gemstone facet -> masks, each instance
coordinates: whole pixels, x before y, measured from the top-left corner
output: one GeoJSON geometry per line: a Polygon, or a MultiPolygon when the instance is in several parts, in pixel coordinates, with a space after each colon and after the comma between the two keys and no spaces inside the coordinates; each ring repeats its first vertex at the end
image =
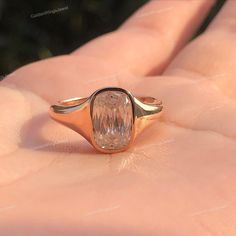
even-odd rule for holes
{"type": "Polygon", "coordinates": [[[93,102],[92,113],[92,121],[93,125],[94,139],[96,143],[100,148],[105,149],[113,150],[125,148],[129,143],[131,139],[132,134],[133,118],[133,112],[132,103],[130,98],[125,92],[117,90],[105,90],[96,94],[93,102]]]}

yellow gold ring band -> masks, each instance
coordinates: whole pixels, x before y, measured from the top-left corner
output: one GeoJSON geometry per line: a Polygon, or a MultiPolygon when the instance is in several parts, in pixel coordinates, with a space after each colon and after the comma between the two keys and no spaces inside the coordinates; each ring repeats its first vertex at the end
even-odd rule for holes
{"type": "Polygon", "coordinates": [[[90,97],[84,98],[73,98],[61,101],[57,104],[50,107],[49,115],[58,122],[72,129],[80,134],[90,142],[94,147],[97,150],[104,153],[114,153],[124,151],[129,148],[139,133],[146,127],[159,117],[163,107],[161,101],[151,97],[135,97],[128,91],[124,89],[115,87],[110,87],[96,90],[90,97]]]}

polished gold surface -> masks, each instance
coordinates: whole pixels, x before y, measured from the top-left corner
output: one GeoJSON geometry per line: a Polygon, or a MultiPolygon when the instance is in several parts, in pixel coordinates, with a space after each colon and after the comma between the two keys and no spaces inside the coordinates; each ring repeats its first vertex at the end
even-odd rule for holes
{"type": "Polygon", "coordinates": [[[80,134],[90,142],[94,147],[97,150],[104,153],[111,153],[120,152],[125,150],[129,148],[132,144],[137,135],[141,133],[144,128],[145,128],[158,118],[163,108],[161,101],[151,97],[134,97],[129,91],[119,88],[110,87],[98,90],[89,97],[85,98],[73,98],[61,101],[57,104],[50,107],[49,113],[52,118],[58,122],[72,129],[80,134]],[[96,143],[94,139],[94,133],[91,115],[93,107],[93,102],[97,94],[98,94],[104,91],[120,91],[128,95],[132,103],[133,115],[133,119],[132,136],[129,143],[125,148],[119,149],[106,149],[99,147],[96,143]]]}

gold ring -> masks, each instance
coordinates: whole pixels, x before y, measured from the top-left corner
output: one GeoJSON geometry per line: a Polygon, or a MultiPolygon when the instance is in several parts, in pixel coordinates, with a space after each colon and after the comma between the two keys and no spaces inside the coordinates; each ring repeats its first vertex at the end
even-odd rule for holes
{"type": "Polygon", "coordinates": [[[123,151],[128,149],[140,132],[158,118],[163,107],[161,101],[151,97],[135,97],[128,91],[121,88],[109,87],[95,91],[90,97],[84,98],[73,98],[61,101],[57,104],[51,106],[49,112],[51,117],[58,122],[72,129],[77,132],[90,142],[94,147],[97,150],[104,153],[114,153],[123,151]]]}

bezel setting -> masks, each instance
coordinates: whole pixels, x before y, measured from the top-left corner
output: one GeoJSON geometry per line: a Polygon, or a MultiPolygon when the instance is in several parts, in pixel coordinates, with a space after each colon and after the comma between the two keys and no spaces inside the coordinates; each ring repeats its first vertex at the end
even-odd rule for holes
{"type": "Polygon", "coordinates": [[[92,122],[93,118],[94,102],[98,95],[102,94],[102,93],[110,91],[113,92],[120,92],[126,95],[129,99],[131,104],[132,112],[132,121],[131,126],[132,124],[131,131],[129,141],[126,146],[119,148],[114,148],[108,149],[110,148],[104,148],[98,145],[95,139],[94,132],[94,127],[93,128],[92,136],[91,137],[91,141],[93,145],[97,149],[103,152],[110,153],[122,152],[123,151],[129,148],[129,147],[134,140],[135,134],[135,107],[134,98],[132,94],[126,90],[121,88],[113,87],[109,87],[111,88],[106,88],[100,89],[96,91],[91,95],[90,108],[90,118],[92,125],[94,126],[93,121],[92,122]]]}

